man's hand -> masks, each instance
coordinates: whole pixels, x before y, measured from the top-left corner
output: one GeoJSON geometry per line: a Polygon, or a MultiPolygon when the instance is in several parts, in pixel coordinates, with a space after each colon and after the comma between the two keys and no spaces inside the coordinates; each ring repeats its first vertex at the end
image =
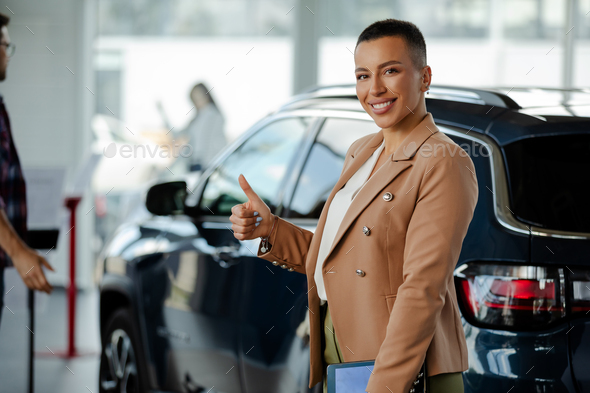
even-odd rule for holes
{"type": "Polygon", "coordinates": [[[54,271],[53,267],[48,263],[44,257],[40,255],[35,251],[25,246],[12,257],[12,261],[16,269],[20,275],[23,281],[28,288],[35,290],[43,291],[50,294],[53,288],[48,282],[43,271],[42,267],[46,267],[52,271],[54,271]]]}

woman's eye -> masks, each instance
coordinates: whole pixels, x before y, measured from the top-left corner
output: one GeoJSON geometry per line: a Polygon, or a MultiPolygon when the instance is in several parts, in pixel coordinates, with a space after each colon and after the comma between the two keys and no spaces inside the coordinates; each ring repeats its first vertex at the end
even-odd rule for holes
{"type": "Polygon", "coordinates": [[[395,69],[387,69],[386,72],[387,73],[390,71],[392,71],[392,73],[398,73],[399,71],[395,69]]]}
{"type": "Polygon", "coordinates": [[[362,78],[367,76],[363,74],[361,75],[359,75],[357,76],[357,80],[361,80],[365,78],[362,78]]]}

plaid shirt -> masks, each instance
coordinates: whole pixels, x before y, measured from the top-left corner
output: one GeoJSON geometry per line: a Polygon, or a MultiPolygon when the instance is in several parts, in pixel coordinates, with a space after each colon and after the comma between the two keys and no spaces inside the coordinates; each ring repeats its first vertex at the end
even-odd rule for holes
{"type": "MultiPolygon", "coordinates": [[[[3,100],[3,98],[0,94],[0,209],[3,209],[10,222],[20,237],[26,242],[27,224],[26,186],[17,152],[13,142],[9,119],[3,100]]],[[[6,253],[0,247],[0,268],[12,266],[12,262],[6,253]]]]}

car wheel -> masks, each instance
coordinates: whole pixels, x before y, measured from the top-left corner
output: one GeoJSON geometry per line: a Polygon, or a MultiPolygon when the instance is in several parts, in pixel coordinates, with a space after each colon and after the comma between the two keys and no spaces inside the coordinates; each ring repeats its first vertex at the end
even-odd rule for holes
{"type": "Polygon", "coordinates": [[[102,347],[99,378],[99,391],[102,393],[112,392],[123,393],[142,393],[146,391],[145,381],[146,381],[145,367],[138,363],[143,358],[138,355],[139,346],[138,348],[139,339],[130,316],[131,312],[127,309],[119,309],[113,313],[106,325],[102,339],[102,347]]]}

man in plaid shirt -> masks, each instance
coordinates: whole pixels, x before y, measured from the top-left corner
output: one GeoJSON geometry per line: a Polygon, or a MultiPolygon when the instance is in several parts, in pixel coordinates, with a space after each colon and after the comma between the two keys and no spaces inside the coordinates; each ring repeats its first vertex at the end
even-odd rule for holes
{"type": "MultiPolygon", "coordinates": [[[[3,302],[4,292],[4,267],[15,266],[25,285],[31,289],[38,290],[50,293],[52,288],[45,278],[42,266],[54,270],[43,257],[26,245],[27,223],[26,188],[17,152],[13,140],[8,116],[1,94],[0,97],[0,318],[4,307],[3,302]]],[[[10,43],[7,27],[10,18],[0,12],[0,81],[5,81],[9,57],[14,53],[14,44],[10,43]]]]}

